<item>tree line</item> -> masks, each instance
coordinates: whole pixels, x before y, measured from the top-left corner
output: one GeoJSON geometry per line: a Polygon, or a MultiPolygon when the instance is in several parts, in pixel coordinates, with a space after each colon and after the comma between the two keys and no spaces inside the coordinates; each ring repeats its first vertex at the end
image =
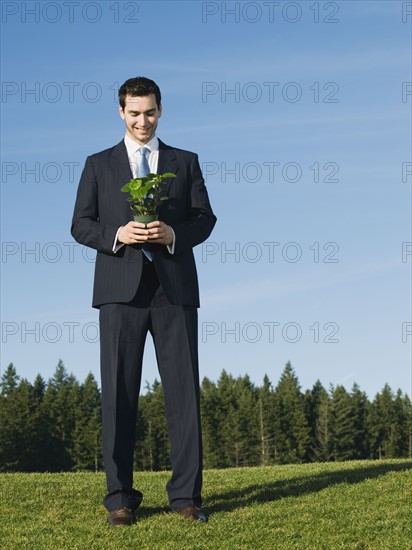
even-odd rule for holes
{"type": "MultiPolygon", "coordinates": [[[[235,378],[223,370],[216,384],[205,377],[201,384],[201,407],[205,469],[307,462],[412,457],[412,426],[411,399],[399,389],[395,394],[387,383],[371,402],[356,383],[349,392],[341,384],[326,390],[318,380],[311,390],[302,391],[296,374],[288,361],[276,386],[265,376],[261,387],[252,383],[248,375],[235,378]]],[[[53,377],[46,383],[39,373],[33,383],[19,377],[12,363],[8,366],[1,379],[0,408],[0,471],[73,471],[102,470],[100,390],[91,372],[81,385],[60,360],[53,377]]],[[[136,435],[135,470],[170,470],[169,445],[161,383],[155,381],[140,398],[136,435]]]]}

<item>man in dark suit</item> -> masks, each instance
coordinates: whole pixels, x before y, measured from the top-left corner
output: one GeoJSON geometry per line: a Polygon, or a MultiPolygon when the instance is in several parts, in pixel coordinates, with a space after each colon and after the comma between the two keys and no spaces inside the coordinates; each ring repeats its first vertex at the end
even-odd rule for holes
{"type": "Polygon", "coordinates": [[[199,290],[193,248],[208,238],[217,220],[212,211],[196,154],[169,146],[158,140],[155,133],[162,110],[160,89],[152,80],[142,77],[128,79],[119,89],[119,111],[127,130],[124,140],[113,147],[88,157],[80,180],[72,223],[72,235],[80,243],[97,250],[92,306],[100,309],[100,342],[103,432],[103,449],[108,491],[103,503],[109,512],[108,521],[111,525],[131,525],[143,495],[133,488],[133,460],[137,406],[140,386],[144,344],[148,330],[152,335],[165,398],[165,406],[171,449],[172,476],[166,486],[171,508],[186,518],[204,522],[206,518],[201,510],[202,464],[197,335],[197,309],[199,305],[199,290]],[[133,221],[133,212],[121,187],[133,177],[140,177],[149,171],[155,173],[172,172],[176,177],[167,180],[160,196],[167,196],[169,200],[158,201],[158,221],[145,224],[133,221]]]}

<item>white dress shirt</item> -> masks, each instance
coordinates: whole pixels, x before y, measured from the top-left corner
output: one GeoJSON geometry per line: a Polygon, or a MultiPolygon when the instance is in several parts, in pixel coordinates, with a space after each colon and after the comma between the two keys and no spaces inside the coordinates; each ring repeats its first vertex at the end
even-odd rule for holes
{"type": "Polygon", "coordinates": [[[155,136],[146,144],[143,147],[133,140],[126,134],[124,140],[126,147],[129,160],[132,171],[133,177],[137,177],[137,167],[136,158],[138,158],[136,154],[140,149],[144,147],[150,150],[150,152],[148,155],[148,162],[151,173],[157,173],[159,150],[159,142],[157,137],[155,136]]]}
{"type": "MultiPolygon", "coordinates": [[[[142,146],[137,143],[129,137],[126,132],[124,142],[126,147],[130,165],[134,179],[137,177],[136,153],[143,147],[145,147],[150,150],[148,157],[148,161],[150,172],[156,174],[157,172],[159,153],[159,142],[157,137],[155,136],[146,144],[142,146]]],[[[118,243],[118,236],[120,229],[124,226],[121,226],[117,231],[112,250],[115,254],[125,243],[118,243]]],[[[172,228],[169,226],[173,234],[173,239],[172,243],[166,246],[170,254],[174,254],[175,244],[175,234],[172,228]]]]}

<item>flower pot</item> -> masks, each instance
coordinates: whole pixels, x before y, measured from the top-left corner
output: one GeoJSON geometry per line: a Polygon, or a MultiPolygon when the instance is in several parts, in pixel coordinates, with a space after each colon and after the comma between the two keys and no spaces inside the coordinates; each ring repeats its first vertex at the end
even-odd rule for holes
{"type": "Polygon", "coordinates": [[[134,216],[134,221],[146,224],[158,220],[158,216],[157,214],[147,215],[141,215],[137,214],[135,215],[134,216]]]}

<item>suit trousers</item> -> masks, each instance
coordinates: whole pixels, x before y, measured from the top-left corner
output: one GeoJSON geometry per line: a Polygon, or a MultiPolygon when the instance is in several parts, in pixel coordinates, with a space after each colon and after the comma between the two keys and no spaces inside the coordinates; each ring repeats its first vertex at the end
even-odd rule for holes
{"type": "Polygon", "coordinates": [[[166,486],[171,508],[175,510],[187,506],[201,506],[202,466],[202,445],[201,434],[197,336],[198,332],[197,307],[174,305],[169,302],[158,279],[154,263],[145,258],[141,280],[135,298],[130,303],[111,303],[100,306],[100,338],[103,440],[103,452],[108,492],[103,502],[109,512],[121,506],[134,510],[141,502],[141,493],[133,488],[133,461],[138,401],[141,379],[143,353],[147,332],[152,333],[159,372],[162,383],[171,451],[172,475],[166,486]]]}

